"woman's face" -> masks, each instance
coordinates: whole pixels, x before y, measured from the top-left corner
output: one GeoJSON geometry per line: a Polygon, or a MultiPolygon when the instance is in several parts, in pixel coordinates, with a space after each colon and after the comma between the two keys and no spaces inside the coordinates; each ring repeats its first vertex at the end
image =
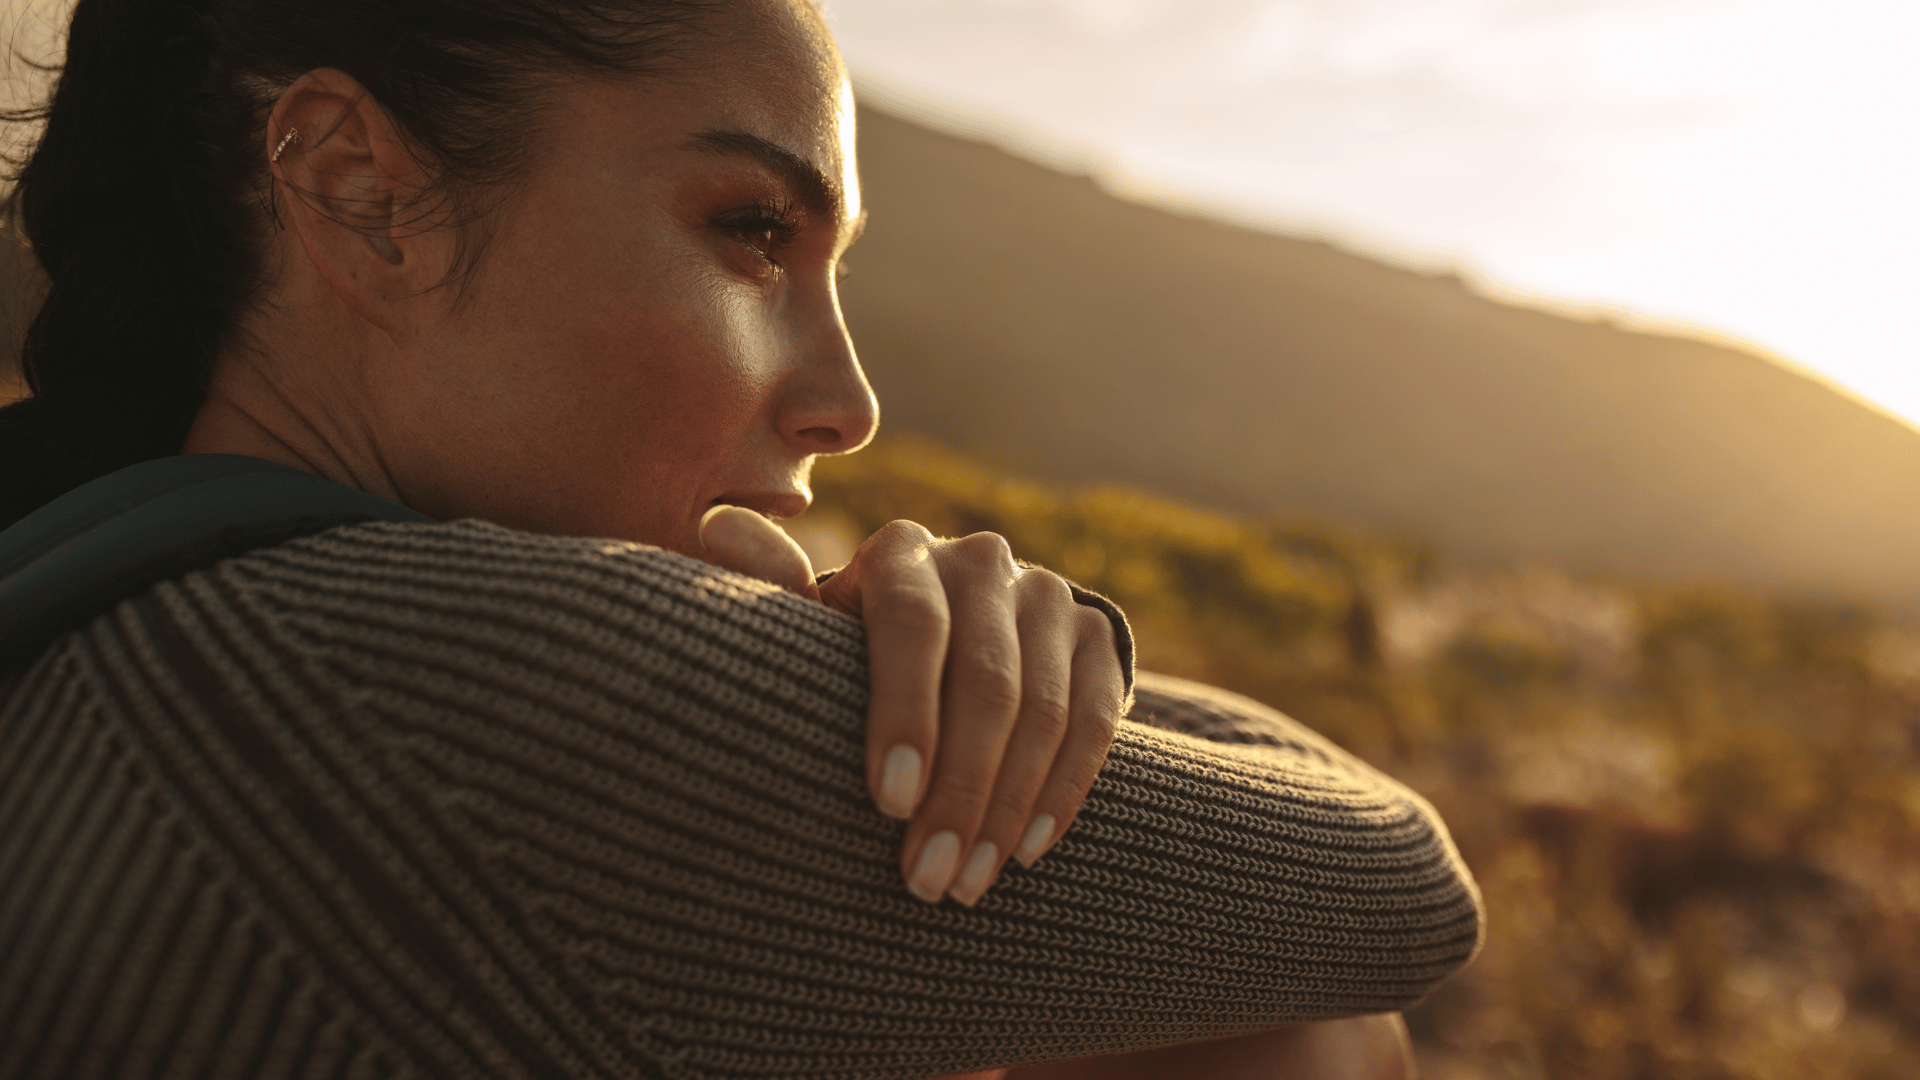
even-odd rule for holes
{"type": "Polygon", "coordinates": [[[406,501],[436,518],[475,516],[536,532],[628,538],[697,555],[699,518],[720,502],[787,517],[806,509],[812,456],[854,450],[872,437],[878,411],[843,324],[836,294],[837,263],[862,226],[850,86],[826,32],[806,0],[780,1],[765,20],[725,16],[656,77],[573,84],[557,103],[531,176],[508,204],[466,287],[449,290],[408,361],[380,374],[373,394],[386,444],[405,459],[406,501]]]}

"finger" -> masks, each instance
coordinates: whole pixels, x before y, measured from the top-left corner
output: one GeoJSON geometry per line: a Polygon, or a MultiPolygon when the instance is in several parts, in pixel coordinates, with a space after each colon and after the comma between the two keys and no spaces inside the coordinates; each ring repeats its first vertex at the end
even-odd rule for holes
{"type": "Polygon", "coordinates": [[[787,533],[761,514],[747,508],[722,504],[711,508],[701,519],[699,533],[707,561],[722,568],[771,582],[789,590],[817,600],[818,594],[811,565],[804,551],[787,533]]]}
{"type": "Polygon", "coordinates": [[[1009,737],[984,818],[949,895],[970,907],[990,888],[1021,837],[1063,741],[1068,725],[1073,660],[1077,645],[1076,606],[1069,588],[1060,577],[1045,571],[1027,571],[1015,585],[1020,661],[1020,700],[1015,724],[1009,737]]]}
{"type": "Polygon", "coordinates": [[[1028,868],[1053,847],[1070,827],[1106,759],[1119,723],[1126,683],[1114,645],[1112,625],[1098,609],[1078,607],[1074,616],[1080,631],[1074,657],[1067,731],[1033,808],[1033,815],[1012,856],[1028,868]]]}
{"type": "Polygon", "coordinates": [[[858,551],[853,561],[830,581],[831,605],[853,605],[867,628],[871,688],[867,740],[867,773],[870,792],[881,812],[902,820],[911,818],[922,800],[930,767],[935,763],[942,675],[948,649],[950,618],[946,594],[929,551],[933,538],[925,529],[910,522],[892,522],[873,535],[858,551]]]}
{"type": "Polygon", "coordinates": [[[939,546],[938,555],[952,619],[941,704],[936,759],[926,797],[915,814],[901,855],[910,890],[923,899],[936,901],[947,892],[964,865],[994,786],[1017,714],[1020,697],[1020,644],[1013,586],[1018,572],[1003,538],[986,532],[939,546]]]}

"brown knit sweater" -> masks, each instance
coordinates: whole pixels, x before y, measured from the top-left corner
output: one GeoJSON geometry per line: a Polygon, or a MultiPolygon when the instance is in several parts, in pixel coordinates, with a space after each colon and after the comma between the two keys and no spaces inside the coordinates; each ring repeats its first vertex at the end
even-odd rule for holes
{"type": "Polygon", "coordinates": [[[1178,681],[1142,675],[1133,712],[1073,829],[1032,871],[1012,866],[976,909],[913,900],[897,876],[901,826],[873,810],[862,777],[866,664],[861,626],[832,610],[681,557],[631,545],[542,537],[471,523],[352,525],[248,554],[161,585],[64,638],[0,685],[0,1077],[717,1077],[908,1078],[1135,1048],[1410,1005],[1473,955],[1481,929],[1476,891],[1430,806],[1317,736],[1254,702],[1178,681]]]}

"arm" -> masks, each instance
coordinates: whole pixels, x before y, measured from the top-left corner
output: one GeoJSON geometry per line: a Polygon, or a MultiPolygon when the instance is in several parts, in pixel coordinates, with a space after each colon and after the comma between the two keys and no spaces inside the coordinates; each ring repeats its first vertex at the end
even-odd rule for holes
{"type": "Polygon", "coordinates": [[[856,622],[768,586],[646,548],[537,537],[468,524],[349,527],[252,554],[159,588],[67,640],[10,689],[0,789],[29,864],[70,842],[34,809],[86,784],[93,800],[155,816],[138,855],[214,899],[135,903],[117,863],[74,872],[72,861],[9,886],[0,934],[53,943],[9,954],[0,984],[0,1024],[55,1034],[168,1010],[184,1028],[221,1035],[263,1009],[380,1057],[405,1056],[430,1075],[923,1076],[1229,1035],[1291,1021],[1402,1009],[1469,958],[1480,933],[1477,898],[1438,821],[1416,796],[1317,744],[1223,745],[1126,723],[1074,829],[1031,871],[1012,869],[976,909],[925,905],[906,895],[893,862],[902,826],[872,809],[863,775],[865,652],[856,622]],[[26,1001],[7,990],[106,970],[159,996],[145,1013],[126,1013],[107,990],[26,1001]],[[82,766],[142,787],[141,798],[117,801],[82,766]],[[74,928],[94,910],[116,911],[119,937],[74,928]],[[114,942],[175,940],[166,950],[114,942]]]}

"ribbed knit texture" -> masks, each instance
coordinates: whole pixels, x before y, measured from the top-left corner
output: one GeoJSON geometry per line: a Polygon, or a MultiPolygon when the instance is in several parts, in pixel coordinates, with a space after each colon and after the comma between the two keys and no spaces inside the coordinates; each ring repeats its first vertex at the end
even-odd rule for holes
{"type": "Polygon", "coordinates": [[[1473,884],[1426,803],[1270,709],[1193,685],[1142,675],[1133,714],[1226,743],[1126,723],[1076,825],[1032,871],[1012,866],[975,910],[910,897],[896,869],[902,827],[875,812],[863,785],[865,645],[857,622],[762,584],[653,549],[457,525],[354,525],[255,552],[162,585],[70,635],[0,687],[0,1077],[710,1077],[909,1078],[1114,1051],[1411,1004],[1471,956],[1481,925],[1473,884]]]}

